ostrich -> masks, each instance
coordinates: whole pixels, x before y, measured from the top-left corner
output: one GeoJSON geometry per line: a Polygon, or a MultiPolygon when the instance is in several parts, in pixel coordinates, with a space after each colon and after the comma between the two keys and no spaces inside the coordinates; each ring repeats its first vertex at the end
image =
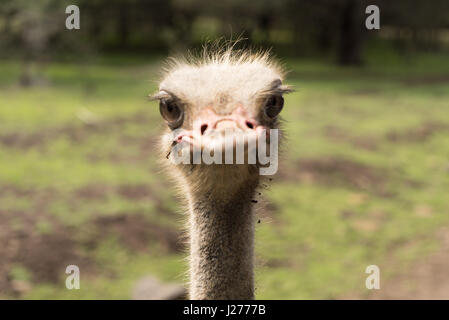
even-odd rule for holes
{"type": "Polygon", "coordinates": [[[265,133],[269,144],[269,131],[263,130],[279,128],[278,115],[284,105],[283,94],[292,90],[282,83],[284,72],[280,65],[266,52],[253,53],[248,50],[237,50],[232,47],[221,49],[205,49],[199,57],[191,57],[169,60],[157,93],[151,97],[159,102],[160,112],[168,127],[160,140],[164,161],[186,200],[188,211],[187,229],[190,249],[189,266],[189,298],[194,299],[254,299],[254,237],[255,215],[253,211],[257,189],[262,180],[259,162],[238,164],[173,163],[174,148],[183,145],[193,155],[193,146],[199,147],[202,152],[217,144],[224,148],[226,139],[243,137],[243,140],[232,139],[231,151],[243,144],[247,156],[249,141],[260,138],[265,133]],[[225,137],[224,132],[231,133],[225,137]]]}

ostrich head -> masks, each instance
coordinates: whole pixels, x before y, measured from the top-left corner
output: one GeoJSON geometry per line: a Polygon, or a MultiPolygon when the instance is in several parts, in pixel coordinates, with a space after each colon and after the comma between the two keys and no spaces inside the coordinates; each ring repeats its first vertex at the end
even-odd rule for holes
{"type": "MultiPolygon", "coordinates": [[[[183,184],[190,191],[197,190],[231,195],[241,187],[258,185],[261,164],[256,154],[254,162],[249,161],[248,155],[252,150],[257,154],[259,147],[251,149],[251,146],[258,146],[262,136],[266,142],[265,150],[269,153],[270,145],[273,141],[271,129],[277,129],[279,124],[279,116],[284,104],[283,94],[289,92],[290,88],[282,83],[284,76],[282,68],[265,53],[254,53],[227,48],[222,50],[205,50],[199,58],[172,59],[169,63],[158,92],[152,97],[160,101],[160,112],[167,125],[167,129],[161,140],[164,153],[169,161],[183,153],[190,160],[179,162],[168,161],[172,166],[170,170],[175,178],[183,184]],[[222,162],[205,163],[204,154],[215,156],[222,162]],[[243,162],[237,160],[238,150],[244,150],[243,162]],[[198,155],[196,161],[193,155],[198,155]]],[[[279,136],[276,131],[276,141],[279,136]]]]}
{"type": "Polygon", "coordinates": [[[279,116],[284,104],[283,94],[291,90],[283,84],[283,71],[266,53],[253,54],[248,51],[236,51],[231,47],[220,50],[205,50],[200,58],[171,60],[158,91],[153,97],[160,101],[160,113],[168,126],[161,140],[165,163],[186,197],[189,207],[190,267],[190,297],[194,299],[254,299],[253,253],[254,249],[254,215],[252,207],[254,193],[260,181],[261,171],[267,163],[262,160],[261,154],[277,161],[277,151],[278,135],[276,130],[279,125],[279,116]]]}

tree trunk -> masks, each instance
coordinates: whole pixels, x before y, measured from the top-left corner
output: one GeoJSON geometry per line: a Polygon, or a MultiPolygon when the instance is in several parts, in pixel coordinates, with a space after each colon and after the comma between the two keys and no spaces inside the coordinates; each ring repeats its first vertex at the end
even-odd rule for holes
{"type": "Polygon", "coordinates": [[[362,35],[362,30],[365,26],[362,17],[364,11],[359,0],[346,0],[342,8],[341,17],[341,25],[338,52],[338,62],[342,65],[358,65],[362,63],[361,55],[362,35]]]}

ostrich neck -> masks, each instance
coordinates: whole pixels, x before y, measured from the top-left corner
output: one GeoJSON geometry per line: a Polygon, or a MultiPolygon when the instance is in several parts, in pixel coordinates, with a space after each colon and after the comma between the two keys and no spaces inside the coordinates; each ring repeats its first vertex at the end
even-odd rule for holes
{"type": "Polygon", "coordinates": [[[252,203],[255,187],[244,188],[235,193],[231,198],[217,194],[203,193],[191,195],[190,206],[190,299],[254,299],[253,255],[254,247],[254,216],[252,210],[252,203]]]}

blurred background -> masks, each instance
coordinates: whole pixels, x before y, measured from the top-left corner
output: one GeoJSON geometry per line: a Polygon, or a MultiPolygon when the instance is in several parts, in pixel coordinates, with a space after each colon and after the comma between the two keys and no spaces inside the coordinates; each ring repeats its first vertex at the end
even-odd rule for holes
{"type": "Polygon", "coordinates": [[[184,240],[181,229],[185,216],[167,176],[159,169],[156,141],[163,125],[156,104],[145,97],[156,90],[162,60],[169,55],[197,49],[207,40],[243,38],[238,47],[270,48],[289,70],[288,81],[297,91],[287,97],[283,114],[289,142],[271,187],[264,187],[262,200],[258,203],[256,235],[256,298],[263,299],[404,298],[449,298],[449,1],[265,0],[167,0],[70,0],[1,0],[0,5],[0,299],[182,298],[187,267],[184,240]],[[81,30],[65,29],[66,7],[72,3],[80,6],[81,30]],[[365,8],[372,3],[380,7],[380,30],[365,29],[365,8]],[[367,290],[365,267],[375,264],[381,269],[381,290],[367,290]],[[80,266],[81,290],[68,290],[65,286],[67,264],[80,266]]]}

